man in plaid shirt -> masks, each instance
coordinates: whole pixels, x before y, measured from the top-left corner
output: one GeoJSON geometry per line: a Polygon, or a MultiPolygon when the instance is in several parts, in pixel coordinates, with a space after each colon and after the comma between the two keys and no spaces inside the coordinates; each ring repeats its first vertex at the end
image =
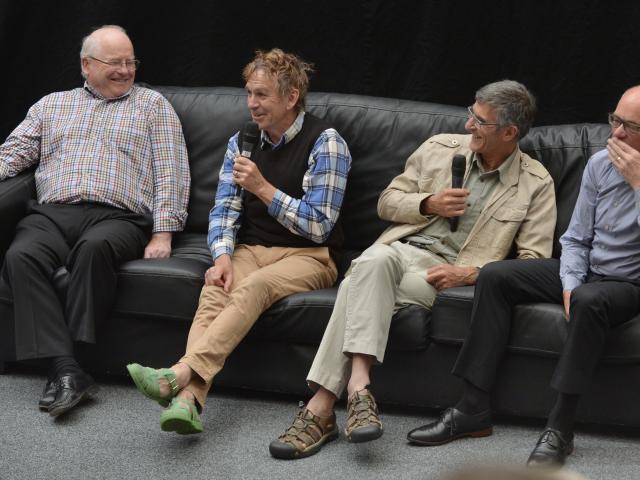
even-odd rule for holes
{"type": "Polygon", "coordinates": [[[74,342],[95,343],[95,330],[108,317],[116,292],[117,267],[122,263],[142,256],[146,258],[169,257],[171,250],[172,233],[183,229],[186,217],[190,178],[186,148],[179,120],[168,102],[159,93],[133,85],[138,63],[130,40],[121,26],[107,25],[96,30],[84,39],[80,55],[82,74],[86,81],[83,88],[49,94],[31,107],[25,119],[0,147],[0,180],[11,177],[35,165],[37,199],[29,205],[27,216],[17,226],[15,238],[7,252],[1,275],[2,280],[12,292],[16,330],[16,353],[18,359],[45,358],[50,362],[50,374],[39,406],[54,417],[68,411],[97,389],[93,379],[82,370],[74,357],[74,342]],[[62,303],[52,282],[55,273],[62,265],[70,272],[66,299],[62,303]]]}
{"type": "Polygon", "coordinates": [[[260,131],[251,149],[237,133],[230,139],[220,174],[215,204],[210,214],[208,241],[214,264],[206,273],[197,312],[190,331],[185,354],[173,367],[157,370],[132,364],[127,367],[134,381],[143,394],[167,407],[160,417],[161,429],[184,434],[202,432],[202,426],[199,415],[214,377],[221,369],[227,357],[246,334],[262,312],[278,300],[293,293],[330,287],[336,280],[337,270],[329,250],[341,244],[342,230],[337,222],[344,195],[351,158],[346,143],[334,129],[324,121],[304,111],[310,66],[294,55],[275,49],[268,52],[257,52],[255,59],[244,68],[249,112],[260,131]]]}

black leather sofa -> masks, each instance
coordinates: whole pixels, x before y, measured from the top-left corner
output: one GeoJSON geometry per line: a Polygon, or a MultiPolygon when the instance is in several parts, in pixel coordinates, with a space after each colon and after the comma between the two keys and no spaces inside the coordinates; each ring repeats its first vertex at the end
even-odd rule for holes
{"type": "MultiPolygon", "coordinates": [[[[132,361],[154,366],[167,366],[181,356],[206,269],[211,261],[205,241],[208,217],[227,140],[248,118],[244,90],[235,88],[199,88],[157,87],[173,105],[182,122],[190,158],[192,182],[189,216],[185,231],[175,237],[171,259],[137,260],[125,264],[120,271],[118,298],[108,324],[99,333],[99,343],[83,352],[85,364],[94,372],[123,375],[125,364],[132,361]]],[[[307,110],[329,120],[348,142],[354,160],[342,213],[345,235],[339,270],[344,273],[351,259],[372,243],[387,225],[376,216],[377,197],[393,177],[402,171],[408,155],[428,137],[443,132],[462,133],[467,114],[463,107],[343,94],[311,93],[308,98],[307,110]]],[[[473,287],[447,289],[439,294],[432,312],[413,306],[399,311],[392,325],[385,365],[373,369],[374,392],[381,403],[441,408],[457,401],[461,383],[449,373],[467,331],[473,287]]],[[[305,378],[331,312],[336,288],[293,295],[271,306],[230,358],[213,385],[308,395],[305,378]]],[[[495,390],[493,405],[497,413],[545,418],[556,394],[547,386],[567,330],[559,305],[538,304],[517,306],[509,349],[495,390]]],[[[640,426],[640,316],[612,332],[604,361],[578,414],[582,421],[640,426]]],[[[521,142],[522,149],[547,166],[556,184],[558,215],[554,256],[559,256],[558,236],[566,229],[577,196],[583,168],[590,155],[603,148],[610,131],[606,124],[547,126],[534,128],[521,142]]],[[[34,195],[33,172],[0,182],[0,257],[11,240],[15,224],[24,213],[25,202],[34,195]]],[[[0,291],[0,347],[3,361],[14,360],[11,292],[0,291]]],[[[62,296],[66,292],[64,269],[54,276],[62,296]]]]}

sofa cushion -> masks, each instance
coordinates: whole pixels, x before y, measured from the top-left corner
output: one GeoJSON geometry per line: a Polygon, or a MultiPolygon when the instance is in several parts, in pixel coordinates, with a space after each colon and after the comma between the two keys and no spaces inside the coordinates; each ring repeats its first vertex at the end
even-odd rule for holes
{"type": "MultiPolygon", "coordinates": [[[[509,345],[509,351],[544,356],[557,357],[562,350],[568,331],[568,325],[564,317],[563,308],[560,304],[536,303],[515,306],[509,345]]],[[[432,341],[436,343],[462,345],[468,332],[473,300],[474,288],[469,286],[446,289],[438,294],[433,309],[431,321],[432,341]]],[[[640,352],[637,347],[640,343],[640,314],[628,322],[613,329],[607,342],[604,359],[608,363],[640,363],[640,352]]]]}
{"type": "MultiPolygon", "coordinates": [[[[321,340],[332,312],[338,288],[329,288],[291,295],[277,302],[261,316],[248,335],[247,340],[267,341],[318,346],[321,340]]],[[[425,308],[413,305],[402,309],[394,315],[391,325],[387,351],[417,351],[426,349],[429,339],[429,322],[430,312],[425,308]]]]}

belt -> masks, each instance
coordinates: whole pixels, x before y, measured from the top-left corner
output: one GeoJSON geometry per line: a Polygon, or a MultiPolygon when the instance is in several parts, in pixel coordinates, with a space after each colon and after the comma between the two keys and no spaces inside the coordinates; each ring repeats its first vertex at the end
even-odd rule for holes
{"type": "Polygon", "coordinates": [[[428,245],[426,244],[405,239],[401,239],[400,242],[409,245],[413,246],[420,249],[427,250],[428,250],[428,245]]]}

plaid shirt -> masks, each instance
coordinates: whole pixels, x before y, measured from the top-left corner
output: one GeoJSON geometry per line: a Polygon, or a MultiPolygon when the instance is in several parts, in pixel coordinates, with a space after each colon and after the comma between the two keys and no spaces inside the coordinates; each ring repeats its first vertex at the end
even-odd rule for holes
{"type": "Polygon", "coordinates": [[[109,205],[138,213],[152,213],[154,222],[153,232],[182,230],[186,221],[190,179],[188,159],[180,122],[167,100],[155,91],[135,86],[124,96],[106,100],[85,83],[85,87],[47,95],[31,107],[25,119],[10,135],[0,149],[0,180],[14,175],[38,163],[35,175],[38,203],[69,204],[91,202],[109,205]]]}
{"type": "MultiPolygon", "coordinates": [[[[351,166],[351,157],[346,143],[334,128],[323,131],[314,144],[308,160],[309,168],[303,177],[302,188],[305,193],[301,199],[294,198],[277,189],[271,204],[268,207],[268,213],[291,232],[318,243],[324,242],[329,236],[337,220],[343,200],[347,181],[347,176],[351,166]]],[[[208,243],[214,260],[222,254],[233,254],[236,236],[241,224],[242,199],[234,182],[232,174],[235,154],[239,154],[238,145],[238,132],[229,141],[220,173],[214,206],[209,215],[208,243]]],[[[262,143],[270,143],[276,150],[290,141],[301,131],[305,112],[301,112],[277,145],[273,145],[264,131],[261,133],[262,143]]]]}

